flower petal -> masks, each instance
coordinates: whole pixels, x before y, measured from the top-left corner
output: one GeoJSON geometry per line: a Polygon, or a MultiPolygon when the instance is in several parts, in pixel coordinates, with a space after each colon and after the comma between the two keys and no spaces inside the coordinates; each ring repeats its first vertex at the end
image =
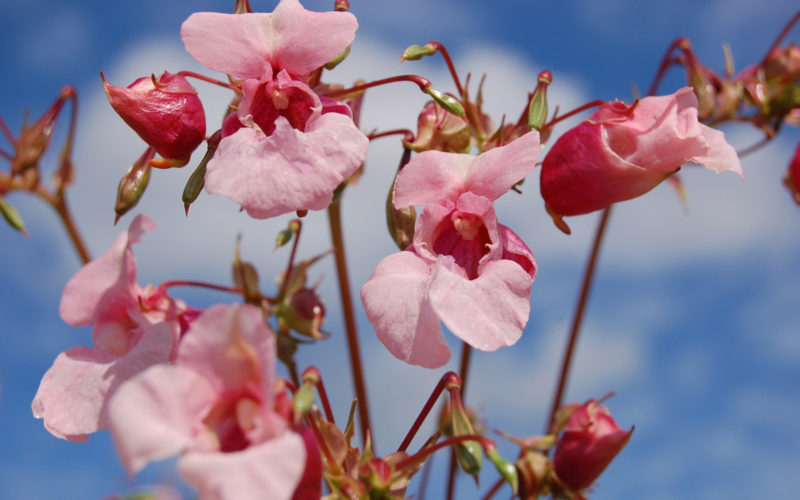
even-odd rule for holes
{"type": "Polygon", "coordinates": [[[369,141],[356,127],[350,118],[338,113],[327,113],[310,122],[305,132],[294,129],[284,117],[278,117],[275,121],[276,130],[268,137],[258,130],[246,127],[223,139],[214,157],[208,164],[206,187],[209,193],[220,194],[237,202],[254,218],[267,218],[294,211],[308,209],[319,210],[329,206],[335,188],[358,168],[364,160],[369,141]]]}
{"type": "Polygon", "coordinates": [[[527,272],[516,262],[505,260],[490,261],[482,268],[481,273],[476,279],[469,280],[455,270],[450,268],[445,259],[440,259],[433,268],[429,290],[430,305],[453,334],[477,349],[488,351],[493,351],[500,347],[512,345],[521,337],[522,331],[528,319],[530,308],[530,293],[533,280],[527,272]]]}
{"type": "Polygon", "coordinates": [[[274,376],[275,342],[274,334],[265,321],[261,309],[251,305],[214,305],[203,312],[192,324],[178,348],[177,363],[199,373],[219,389],[240,387],[249,380],[260,380],[263,388],[269,394],[263,394],[265,402],[272,399],[271,389],[274,376]]]}
{"type": "Polygon", "coordinates": [[[207,452],[188,452],[179,461],[179,472],[188,483],[198,490],[200,498],[207,500],[252,500],[273,499],[277,500],[290,499],[301,478],[306,463],[306,453],[303,439],[298,433],[286,432],[279,436],[241,451],[229,453],[207,452]]]}
{"type": "Polygon", "coordinates": [[[135,301],[131,291],[135,285],[136,263],[130,246],[139,241],[143,233],[153,231],[156,225],[150,217],[140,213],[132,222],[128,232],[120,233],[106,253],[82,267],[70,280],[65,287],[59,309],[62,320],[73,326],[83,326],[94,323],[102,311],[102,306],[113,299],[119,301],[135,301]]]}
{"type": "Polygon", "coordinates": [[[412,205],[443,204],[445,200],[455,202],[459,195],[467,191],[483,196],[492,201],[500,197],[514,185],[531,172],[535,165],[539,146],[539,133],[532,131],[504,146],[493,149],[478,156],[432,151],[425,151],[412,158],[406,166],[399,172],[395,189],[395,208],[401,208],[412,205]]]}
{"type": "Polygon", "coordinates": [[[428,368],[435,368],[444,365],[450,359],[450,351],[444,339],[439,320],[430,305],[427,294],[430,271],[429,264],[411,251],[402,251],[388,256],[379,262],[366,284],[362,287],[361,298],[368,318],[374,327],[380,340],[394,356],[403,361],[428,368]]]}
{"type": "Polygon", "coordinates": [[[205,66],[211,69],[231,74],[242,79],[263,77],[267,66],[285,70],[294,75],[303,75],[327,63],[344,51],[354,38],[358,23],[352,14],[344,12],[312,12],[303,8],[297,0],[283,0],[272,14],[262,13],[228,14],[205,12],[192,14],[181,26],[181,37],[188,52],[205,66]]]}
{"type": "Polygon", "coordinates": [[[99,349],[80,346],[69,349],[58,356],[49,370],[45,373],[32,403],[34,417],[44,419],[45,427],[55,436],[70,440],[87,440],[87,434],[108,428],[106,409],[108,399],[120,384],[154,364],[167,361],[173,346],[173,333],[168,323],[159,323],[148,328],[143,332],[139,341],[127,354],[121,356],[99,349]]]}
{"type": "Polygon", "coordinates": [[[196,420],[217,394],[203,377],[195,372],[180,366],[159,365],[154,366],[120,386],[109,402],[109,422],[120,458],[128,471],[132,473],[138,472],[150,461],[163,459],[178,453],[192,444],[199,424],[196,420]]]}

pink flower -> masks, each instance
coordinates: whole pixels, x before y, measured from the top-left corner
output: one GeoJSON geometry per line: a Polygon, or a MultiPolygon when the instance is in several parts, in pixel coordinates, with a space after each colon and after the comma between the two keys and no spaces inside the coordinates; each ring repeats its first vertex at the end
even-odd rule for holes
{"type": "Polygon", "coordinates": [[[141,77],[126,88],[109,85],[103,77],[104,88],[111,106],[138,135],[159,154],[166,159],[177,160],[187,162],[190,155],[205,138],[206,121],[202,104],[193,86],[182,76],[165,72],[157,79],[153,77],[141,77]]]}
{"type": "Polygon", "coordinates": [[[683,164],[689,162],[699,164],[718,173],[724,170],[731,170],[742,175],[742,168],[735,151],[726,141],[722,132],[699,123],[697,119],[697,99],[690,87],[686,87],[669,96],[646,97],[629,106],[617,101],[603,104],[586,120],[560,137],[545,157],[541,173],[541,193],[547,205],[557,214],[567,216],[583,214],[604,208],[614,203],[642,195],[679,170],[683,164]]]}
{"type": "Polygon", "coordinates": [[[362,165],[369,141],[353,123],[349,108],[337,101],[318,95],[308,86],[305,76],[343,52],[353,40],[357,26],[355,16],[345,12],[311,12],[304,9],[297,0],[282,0],[272,14],[259,13],[241,14],[195,13],[184,22],[181,32],[187,51],[208,68],[228,73],[242,80],[243,96],[237,112],[229,116],[223,127],[223,138],[213,158],[207,165],[206,188],[210,193],[221,194],[239,203],[252,217],[266,218],[297,210],[325,208],[331,202],[334,189],[362,165]]]}
{"type": "Polygon", "coordinates": [[[455,335],[475,348],[487,351],[514,344],[520,337],[529,315],[531,286],[536,273],[535,259],[530,250],[512,230],[498,223],[492,203],[532,170],[538,153],[539,135],[533,131],[506,145],[476,156],[430,151],[417,155],[399,172],[394,193],[395,208],[418,204],[427,205],[417,220],[413,242],[406,250],[389,256],[380,261],[361,292],[362,302],[379,338],[394,356],[409,363],[431,368],[443,366],[451,354],[441,331],[440,318],[455,335]]]}
{"type": "Polygon", "coordinates": [[[89,433],[107,428],[107,400],[119,384],[151,365],[169,360],[176,345],[187,308],[183,302],[173,300],[162,290],[149,286],[143,290],[136,282],[136,264],[131,247],[144,233],[155,229],[155,223],[146,215],[139,215],[133,221],[128,232],[121,233],[104,255],[87,264],[72,277],[65,287],[60,306],[61,318],[72,326],[93,325],[93,347],[80,346],[71,348],[59,355],[44,376],[32,404],[33,415],[37,418],[43,418],[45,427],[55,436],[74,441],[85,441],[89,433]]]}
{"type": "Polygon", "coordinates": [[[569,418],[558,441],[553,461],[556,474],[563,483],[573,490],[581,490],[589,487],[599,476],[628,442],[634,429],[622,430],[611,416],[607,408],[592,399],[576,410],[569,418]]]}
{"type": "Polygon", "coordinates": [[[192,324],[180,344],[174,365],[155,365],[122,385],[111,399],[109,412],[113,436],[122,461],[130,472],[136,473],[148,462],[180,453],[178,469],[186,481],[198,490],[201,499],[289,499],[299,484],[309,455],[303,437],[289,428],[286,417],[275,411],[275,336],[267,325],[259,308],[249,305],[216,305],[203,312],[192,324]]]}

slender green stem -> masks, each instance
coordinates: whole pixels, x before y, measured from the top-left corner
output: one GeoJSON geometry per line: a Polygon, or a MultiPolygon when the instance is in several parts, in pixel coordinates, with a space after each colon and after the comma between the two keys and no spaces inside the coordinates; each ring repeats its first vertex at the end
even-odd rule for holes
{"type": "MultiPolygon", "coordinates": [[[[336,200],[328,208],[328,214],[340,293],[353,379],[356,396],[358,400],[358,408],[362,442],[366,442],[368,430],[371,428],[367,395],[359,346],[358,337],[347,268],[342,230],[340,201],[336,200]]],[[[374,447],[374,432],[372,436],[374,447]]]]}
{"type": "Polygon", "coordinates": [[[600,248],[607,225],[611,209],[611,205],[603,211],[598,224],[593,245],[587,263],[582,285],[574,315],[569,337],[562,361],[560,375],[544,433],[554,432],[553,428],[556,411],[561,406],[572,359],[586,306],[588,301],[589,294],[594,276],[600,248]]]}

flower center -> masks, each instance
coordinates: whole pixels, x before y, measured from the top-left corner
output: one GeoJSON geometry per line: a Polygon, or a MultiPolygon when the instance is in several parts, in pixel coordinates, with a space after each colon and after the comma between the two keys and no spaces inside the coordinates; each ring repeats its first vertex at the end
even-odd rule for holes
{"type": "Polygon", "coordinates": [[[437,229],[432,248],[437,255],[451,255],[457,264],[465,271],[469,279],[475,279],[478,275],[478,265],[482,257],[490,251],[488,246],[491,242],[488,231],[481,218],[474,214],[454,210],[449,217],[443,220],[437,229]]]}
{"type": "Polygon", "coordinates": [[[280,116],[285,117],[293,128],[304,131],[307,123],[313,112],[315,101],[310,92],[295,86],[280,87],[276,81],[268,81],[259,86],[254,97],[250,112],[255,122],[268,137],[275,131],[275,120],[280,116]]]}

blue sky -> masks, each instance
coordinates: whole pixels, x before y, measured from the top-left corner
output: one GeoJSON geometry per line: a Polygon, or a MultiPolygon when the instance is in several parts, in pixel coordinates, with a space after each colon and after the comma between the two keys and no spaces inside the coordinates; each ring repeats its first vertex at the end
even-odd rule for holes
{"type": "MultiPolygon", "coordinates": [[[[637,425],[632,441],[602,477],[593,498],[789,498],[799,489],[800,435],[796,416],[800,408],[800,261],[800,212],[779,182],[800,135],[788,127],[774,143],[743,160],[746,180],[693,167],[683,177],[691,206],[687,215],[668,186],[615,207],[567,398],[578,401],[616,390],[608,404],[621,426],[637,425]]],[[[505,113],[515,117],[539,70],[552,70],[551,106],[567,110],[593,99],[629,98],[632,86],[646,90],[666,46],[677,36],[690,37],[701,60],[721,71],[723,41],[731,45],[739,69],[759,59],[797,5],[791,1],[632,2],[628,0],[548,2],[517,1],[351,1],[360,26],[351,57],[328,77],[343,82],[416,72],[449,91],[449,79],[439,58],[397,65],[406,46],[436,39],[447,45],[462,74],[487,72],[486,105],[496,122],[505,113]]],[[[118,86],[155,71],[203,70],[184,52],[178,34],[180,23],[194,10],[229,11],[233,2],[104,2],[42,0],[0,4],[0,32],[5,78],[0,79],[0,112],[14,130],[21,124],[25,108],[38,117],[66,82],[77,86],[80,94],[76,184],[70,199],[93,254],[100,255],[132,216],[114,229],[112,208],[117,180],[144,147],[109,107],[100,87],[99,70],[118,86]]],[[[15,193],[8,198],[24,215],[31,236],[27,240],[0,223],[0,424],[0,481],[8,498],[95,498],[132,489],[105,432],[80,445],[51,437],[29,411],[40,378],[61,350],[90,341],[89,330],[68,328],[57,316],[62,286],[80,266],[53,214],[32,197],[15,193]]],[[[531,321],[514,348],[474,355],[466,401],[482,409],[489,425],[523,437],[541,430],[596,215],[571,218],[572,237],[556,232],[542,208],[536,175],[530,176],[520,197],[511,193],[497,203],[498,219],[518,232],[537,256],[540,271],[533,288],[531,321]]],[[[265,285],[285,263],[286,252],[271,253],[272,239],[289,217],[254,222],[225,199],[204,194],[185,219],[179,198],[188,170],[156,172],[138,210],[154,217],[160,228],[135,248],[142,284],[184,278],[227,283],[236,233],[242,232],[244,257],[256,262],[265,285]]],[[[379,453],[388,453],[399,441],[443,371],[406,366],[386,353],[360,310],[359,319],[379,453]]],[[[381,204],[400,154],[399,144],[387,139],[372,144],[362,183],[346,193],[343,203],[353,286],[358,291],[377,262],[394,249],[383,228],[381,204]]],[[[323,261],[311,275],[322,278],[332,340],[303,351],[300,364],[318,364],[334,397],[337,416],[344,419],[351,393],[331,261],[323,261]]],[[[365,102],[364,129],[413,127],[425,98],[408,85],[370,91],[365,102]]],[[[330,245],[323,213],[311,213],[300,249],[301,258],[316,255],[330,245]]],[[[218,88],[197,84],[211,123],[220,115],[228,97],[218,88]]],[[[740,150],[759,139],[746,126],[725,128],[729,141],[740,150]]],[[[198,308],[230,297],[181,289],[182,297],[198,308]]],[[[171,463],[148,467],[140,481],[175,480],[171,463]]],[[[682,86],[682,75],[674,69],[660,89],[665,94],[682,86]]],[[[459,483],[460,498],[478,497],[469,481],[459,483]]],[[[331,2],[307,1],[306,8],[323,11],[331,2]]],[[[270,11],[275,3],[252,0],[254,9],[270,11]]],[[[483,492],[495,478],[491,471],[482,475],[483,492]]],[[[441,484],[433,483],[429,498],[441,497],[441,484]]],[[[452,335],[446,334],[454,354],[459,349],[452,335]]],[[[503,443],[501,450],[511,457],[515,449],[503,443]]],[[[55,154],[43,164],[51,169],[55,154]]]]}

